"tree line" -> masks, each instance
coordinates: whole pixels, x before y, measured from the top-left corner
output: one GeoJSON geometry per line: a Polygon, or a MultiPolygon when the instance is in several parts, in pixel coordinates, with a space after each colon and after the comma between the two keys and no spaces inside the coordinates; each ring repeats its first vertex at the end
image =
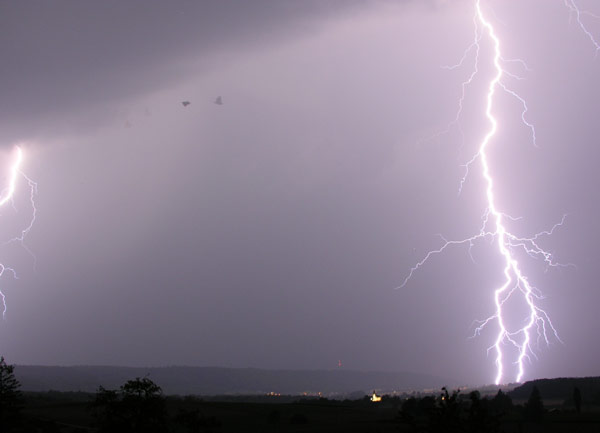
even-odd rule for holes
{"type": "MultiPolygon", "coordinates": [[[[533,386],[528,399],[523,405],[514,405],[510,396],[499,389],[495,397],[481,397],[480,391],[472,391],[466,396],[461,395],[460,390],[456,390],[451,393],[444,387],[439,397],[429,396],[418,398],[413,397],[403,400],[398,418],[399,422],[409,426],[416,432],[485,433],[501,432],[505,423],[509,421],[518,425],[521,432],[524,424],[541,424],[548,411],[544,407],[541,394],[537,386],[533,386]]],[[[580,389],[574,386],[572,398],[576,412],[580,414],[582,401],[580,389]]]]}

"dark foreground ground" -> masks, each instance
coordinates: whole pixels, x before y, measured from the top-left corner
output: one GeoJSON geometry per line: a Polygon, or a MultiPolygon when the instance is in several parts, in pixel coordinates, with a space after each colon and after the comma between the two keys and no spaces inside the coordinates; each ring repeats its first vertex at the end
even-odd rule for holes
{"type": "MultiPolygon", "coordinates": [[[[366,433],[448,431],[473,431],[474,426],[465,424],[460,426],[439,424],[433,425],[428,418],[413,419],[412,423],[403,418],[400,411],[403,399],[393,399],[375,404],[367,400],[349,401],[310,400],[282,403],[278,403],[276,398],[269,402],[264,398],[260,402],[242,401],[205,401],[195,398],[184,398],[168,397],[167,402],[168,415],[173,418],[182,411],[196,414],[195,422],[187,425],[170,423],[167,430],[172,433],[199,432],[238,432],[357,432],[366,433]]],[[[75,433],[97,431],[89,402],[94,398],[93,394],[73,393],[26,393],[22,413],[22,425],[18,431],[75,433]]],[[[596,407],[585,408],[580,415],[571,409],[548,405],[541,421],[537,422],[526,421],[518,411],[500,417],[497,421],[477,431],[532,432],[600,432],[600,410],[596,407]]]]}

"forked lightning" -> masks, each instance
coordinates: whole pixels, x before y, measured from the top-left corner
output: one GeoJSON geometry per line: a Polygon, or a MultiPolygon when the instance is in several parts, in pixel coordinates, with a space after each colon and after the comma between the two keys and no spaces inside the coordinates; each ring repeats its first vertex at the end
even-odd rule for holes
{"type": "MultiPolygon", "coordinates": [[[[482,0],[476,0],[474,17],[475,29],[474,39],[458,64],[447,68],[453,69],[462,65],[472,51],[474,51],[475,63],[473,70],[463,83],[456,116],[444,133],[459,121],[465,96],[465,88],[473,81],[479,70],[483,42],[493,47],[492,60],[494,74],[487,86],[483,107],[488,124],[487,131],[477,146],[477,152],[464,164],[465,172],[458,187],[460,192],[472,166],[479,163],[486,188],[485,193],[486,206],[479,231],[469,238],[457,240],[445,240],[440,248],[428,252],[422,260],[413,266],[400,287],[406,286],[416,271],[420,268],[433,256],[441,253],[453,246],[460,245],[468,246],[469,252],[476,241],[490,239],[502,259],[504,282],[493,291],[494,313],[486,319],[478,322],[474,335],[479,335],[484,328],[495,323],[498,333],[488,351],[495,352],[495,384],[506,382],[507,363],[516,364],[514,380],[522,382],[525,372],[525,362],[535,353],[532,344],[534,339],[550,343],[550,337],[560,341],[559,335],[548,315],[538,304],[542,294],[530,283],[515,255],[519,250],[534,258],[540,258],[549,266],[566,266],[556,262],[550,252],[542,248],[538,242],[540,237],[551,234],[565,222],[565,216],[549,230],[545,230],[530,237],[520,237],[508,231],[505,223],[506,219],[515,219],[502,212],[494,194],[494,184],[498,181],[490,168],[489,147],[502,145],[495,140],[499,122],[494,99],[499,91],[505,92],[518,100],[523,108],[519,116],[525,127],[530,130],[532,145],[536,145],[535,127],[526,119],[528,108],[525,99],[508,87],[503,80],[506,76],[519,79],[505,68],[508,63],[517,62],[529,68],[522,60],[508,60],[502,55],[500,38],[482,10],[482,0]],[[509,320],[504,310],[508,300],[518,298],[525,307],[526,315],[516,323],[509,320]],[[504,348],[513,346],[511,351],[504,348]],[[511,352],[512,359],[507,359],[511,352]]],[[[580,28],[596,48],[596,53],[600,50],[600,46],[581,20],[582,13],[573,0],[564,0],[565,4],[574,15],[580,28]]]]}
{"type": "MultiPolygon", "coordinates": [[[[10,172],[8,178],[8,184],[0,193],[0,207],[6,206],[9,202],[14,208],[14,200],[17,189],[19,179],[24,179],[28,185],[29,191],[29,196],[32,212],[28,224],[21,229],[19,235],[7,241],[6,243],[19,242],[33,258],[35,263],[35,257],[24,242],[27,235],[33,227],[36,217],[37,211],[34,198],[37,193],[37,184],[33,181],[22,171],[23,151],[20,146],[15,146],[15,152],[16,156],[10,168],[10,172]]],[[[15,269],[0,262],[0,277],[4,276],[7,271],[13,278],[18,278],[15,269]]],[[[2,312],[4,318],[7,310],[6,296],[0,287],[0,296],[2,312]]]]}

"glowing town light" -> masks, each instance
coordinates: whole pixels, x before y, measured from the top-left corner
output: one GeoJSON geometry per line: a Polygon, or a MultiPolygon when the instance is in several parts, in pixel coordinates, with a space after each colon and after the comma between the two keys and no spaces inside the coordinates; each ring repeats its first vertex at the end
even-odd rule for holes
{"type": "MultiPolygon", "coordinates": [[[[470,172],[471,166],[479,162],[486,188],[485,192],[486,206],[479,232],[468,238],[457,240],[448,240],[442,238],[444,242],[440,248],[428,252],[422,260],[412,267],[400,287],[404,287],[418,270],[434,255],[444,252],[447,248],[458,245],[468,245],[469,252],[476,241],[490,237],[504,264],[502,271],[505,281],[494,290],[494,314],[479,323],[473,335],[479,335],[485,327],[493,323],[497,324],[498,330],[494,343],[487,349],[495,351],[495,363],[496,367],[495,384],[502,383],[505,379],[505,365],[509,362],[516,365],[516,381],[521,382],[525,373],[524,364],[534,352],[531,346],[533,332],[537,332],[537,337],[549,345],[549,334],[560,341],[558,334],[546,312],[537,305],[537,301],[541,296],[523,273],[514,253],[519,249],[531,257],[539,257],[549,266],[566,266],[555,262],[551,253],[540,247],[537,241],[542,236],[552,234],[556,228],[564,224],[565,216],[549,230],[543,231],[530,237],[519,237],[509,232],[504,223],[505,218],[513,219],[500,211],[494,193],[494,175],[490,168],[488,150],[491,145],[501,145],[493,142],[500,124],[494,109],[495,96],[498,90],[505,92],[519,101],[523,108],[520,114],[521,122],[531,131],[532,145],[536,145],[535,127],[525,119],[528,108],[525,100],[502,82],[504,76],[519,78],[505,69],[505,65],[510,62],[518,62],[528,68],[522,60],[507,60],[502,56],[500,40],[491,22],[486,19],[481,7],[481,0],[476,0],[474,17],[475,33],[474,39],[458,64],[447,68],[452,69],[461,66],[471,51],[475,51],[475,67],[463,85],[456,117],[440,135],[448,131],[453,124],[457,124],[461,114],[466,88],[478,73],[482,38],[489,40],[493,49],[492,63],[494,74],[488,84],[485,99],[485,116],[489,125],[487,131],[478,146],[477,151],[464,165],[465,173],[460,182],[459,193],[470,172]],[[511,324],[502,309],[508,300],[516,297],[520,298],[527,311],[524,323],[520,321],[518,325],[511,324]],[[507,360],[502,348],[507,345],[514,347],[516,351],[516,359],[507,360]]],[[[597,47],[595,40],[579,20],[580,14],[573,0],[565,0],[565,4],[576,14],[579,25],[597,47]]]]}
{"type": "Polygon", "coordinates": [[[377,395],[375,391],[374,390],[370,399],[371,401],[375,403],[377,402],[381,402],[382,398],[382,397],[377,395]]]}

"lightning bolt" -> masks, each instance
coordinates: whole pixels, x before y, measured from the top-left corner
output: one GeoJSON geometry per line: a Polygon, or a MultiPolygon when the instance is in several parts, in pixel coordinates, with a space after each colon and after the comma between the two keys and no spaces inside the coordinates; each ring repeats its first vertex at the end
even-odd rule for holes
{"type": "MultiPolygon", "coordinates": [[[[550,344],[551,337],[561,340],[548,314],[538,304],[543,294],[530,283],[515,255],[520,251],[532,258],[540,258],[548,267],[573,266],[556,262],[551,253],[542,248],[538,242],[541,237],[550,235],[565,222],[566,215],[552,227],[528,237],[517,236],[506,229],[505,220],[518,220],[501,211],[494,195],[494,178],[490,165],[488,151],[494,140],[499,124],[494,112],[495,95],[501,90],[516,99],[522,106],[520,118],[524,126],[530,130],[532,144],[537,147],[535,127],[527,119],[528,106],[524,98],[507,86],[503,80],[505,76],[515,79],[522,79],[506,69],[508,63],[519,63],[529,72],[527,65],[521,59],[507,59],[502,56],[501,43],[492,24],[486,17],[481,6],[481,0],[476,0],[473,20],[475,29],[474,40],[465,51],[459,63],[445,68],[454,69],[463,65],[470,53],[474,52],[475,64],[470,74],[462,84],[462,89],[455,118],[437,136],[443,135],[456,125],[460,128],[459,121],[461,117],[466,87],[472,83],[479,70],[481,43],[485,37],[493,48],[492,63],[494,74],[489,82],[485,99],[485,115],[489,126],[474,155],[464,165],[464,174],[460,181],[459,195],[474,163],[479,163],[485,186],[486,208],[482,215],[480,230],[470,237],[457,240],[448,240],[442,236],[442,245],[437,249],[429,251],[424,258],[413,266],[399,288],[406,286],[417,271],[428,262],[431,257],[442,253],[453,246],[467,245],[469,254],[476,241],[489,239],[502,259],[504,282],[493,291],[494,313],[486,319],[478,321],[473,336],[479,335],[486,326],[496,323],[498,329],[495,340],[487,350],[495,352],[496,385],[505,381],[507,356],[504,350],[505,346],[514,347],[512,363],[516,365],[516,382],[521,382],[525,373],[525,361],[536,355],[531,342],[535,339],[550,344]],[[518,299],[525,307],[525,318],[518,325],[510,324],[505,311],[508,299],[518,299]]],[[[598,54],[600,46],[580,19],[583,14],[573,0],[564,0],[565,4],[574,15],[581,29],[594,45],[598,54]]]]}
{"type": "MultiPolygon", "coordinates": [[[[35,203],[35,197],[37,194],[37,183],[27,176],[21,169],[24,157],[22,148],[19,146],[15,146],[15,150],[16,156],[9,170],[10,174],[8,184],[0,193],[0,208],[10,203],[16,211],[14,200],[19,178],[23,178],[27,183],[29,190],[29,199],[32,209],[32,213],[28,223],[20,232],[20,234],[4,243],[6,244],[14,242],[18,242],[33,258],[35,268],[35,256],[25,243],[25,239],[32,228],[35,222],[37,214],[37,209],[35,203]]],[[[13,278],[18,279],[15,269],[0,263],[0,279],[5,273],[9,273],[13,278]]],[[[5,317],[7,309],[6,298],[4,293],[0,288],[0,300],[3,318],[5,317]]]]}
{"type": "Polygon", "coordinates": [[[589,15],[595,18],[600,18],[600,17],[596,15],[586,11],[581,11],[575,2],[575,0],[564,0],[564,3],[567,8],[569,8],[571,15],[575,15],[576,20],[578,25],[582,31],[587,37],[595,47],[595,51],[596,57],[600,49],[600,45],[597,41],[593,35],[587,28],[582,21],[582,15],[589,15]]]}

